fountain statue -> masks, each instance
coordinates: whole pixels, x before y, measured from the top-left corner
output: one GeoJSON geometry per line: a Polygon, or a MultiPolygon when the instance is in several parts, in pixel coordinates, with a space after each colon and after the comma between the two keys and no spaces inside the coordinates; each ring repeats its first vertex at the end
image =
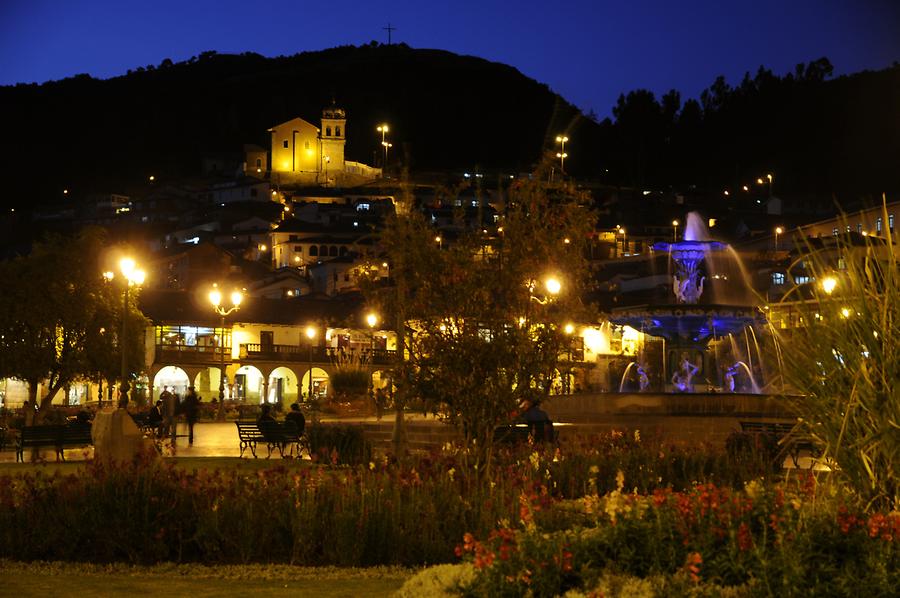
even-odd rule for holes
{"type": "Polygon", "coordinates": [[[672,376],[672,383],[676,390],[680,392],[690,392],[692,389],[692,379],[699,371],[699,367],[690,361],[686,353],[682,353],[682,358],[679,367],[672,376]]]}
{"type": "Polygon", "coordinates": [[[725,390],[731,393],[735,393],[735,376],[739,368],[739,363],[734,363],[730,367],[726,369],[724,376],[725,384],[725,390]]]}
{"type": "Polygon", "coordinates": [[[645,392],[649,389],[650,383],[649,375],[647,373],[645,364],[638,364],[636,370],[638,374],[639,390],[641,392],[645,392]]]}

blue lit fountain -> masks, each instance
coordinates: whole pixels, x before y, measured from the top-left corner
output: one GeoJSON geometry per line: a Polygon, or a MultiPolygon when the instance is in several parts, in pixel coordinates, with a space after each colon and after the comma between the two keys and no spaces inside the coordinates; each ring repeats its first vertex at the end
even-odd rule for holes
{"type": "Polygon", "coordinates": [[[761,329],[766,321],[759,309],[750,305],[735,305],[701,301],[712,256],[729,250],[728,245],[710,239],[705,225],[699,214],[692,212],[687,215],[683,240],[671,243],[661,242],[654,245],[653,251],[668,251],[674,266],[672,289],[676,298],[675,304],[645,305],[614,310],[609,319],[614,325],[627,326],[651,336],[664,339],[663,351],[662,378],[665,389],[676,392],[690,392],[694,390],[695,378],[705,379],[707,388],[719,388],[726,392],[735,392],[736,365],[741,364],[749,379],[743,386],[749,391],[759,393],[758,386],[750,369],[735,354],[730,358],[733,362],[721,367],[715,355],[709,351],[711,342],[730,338],[734,346],[734,338],[749,327],[761,329]]]}

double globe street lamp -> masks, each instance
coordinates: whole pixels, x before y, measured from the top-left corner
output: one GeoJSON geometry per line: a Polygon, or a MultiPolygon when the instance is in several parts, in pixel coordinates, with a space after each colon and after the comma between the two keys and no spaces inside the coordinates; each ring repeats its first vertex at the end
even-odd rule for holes
{"type": "MultiPolygon", "coordinates": [[[[127,364],[127,328],[129,291],[132,285],[139,286],[143,284],[146,276],[145,272],[137,267],[135,260],[129,257],[120,259],[119,267],[124,284],[123,303],[121,330],[119,346],[121,357],[120,388],[119,407],[126,408],[128,401],[128,393],[130,386],[128,379],[129,374],[127,364]]],[[[112,281],[117,275],[112,271],[107,271],[103,275],[108,281],[112,281]]]]}
{"type": "Polygon", "coordinates": [[[220,360],[219,403],[217,417],[218,421],[224,421],[225,378],[226,374],[225,367],[225,317],[230,314],[238,310],[243,299],[243,295],[240,291],[236,290],[232,292],[230,298],[232,306],[228,307],[222,304],[222,293],[215,284],[209,294],[209,299],[215,311],[220,317],[220,360]]]}

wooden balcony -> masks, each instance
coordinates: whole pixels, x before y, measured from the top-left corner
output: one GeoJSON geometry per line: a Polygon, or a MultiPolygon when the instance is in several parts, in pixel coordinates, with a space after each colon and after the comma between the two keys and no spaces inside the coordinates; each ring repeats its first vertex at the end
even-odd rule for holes
{"type": "Polygon", "coordinates": [[[257,343],[240,344],[240,360],[245,361],[307,362],[320,363],[357,363],[365,366],[370,365],[386,365],[393,362],[396,351],[380,349],[342,350],[338,348],[317,346],[312,348],[294,345],[264,345],[257,343]]]}
{"type": "MultiPolygon", "coordinates": [[[[221,363],[223,347],[203,346],[171,345],[162,345],[156,344],[155,359],[157,363],[213,364],[221,363]]],[[[231,346],[224,346],[226,364],[231,362],[231,346]]]]}

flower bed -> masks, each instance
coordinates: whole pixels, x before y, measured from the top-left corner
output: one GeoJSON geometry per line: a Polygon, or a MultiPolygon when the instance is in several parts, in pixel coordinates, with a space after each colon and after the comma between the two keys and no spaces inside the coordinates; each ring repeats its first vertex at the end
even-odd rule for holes
{"type": "MultiPolygon", "coordinates": [[[[536,516],[545,508],[541,493],[522,494],[518,526],[500,526],[481,540],[468,533],[456,551],[468,565],[461,566],[457,577],[442,570],[443,589],[467,595],[512,596],[523,595],[550,596],[572,591],[588,592],[609,587],[610,574],[645,580],[645,595],[720,595],[727,590],[734,595],[857,595],[861,589],[873,596],[892,595],[900,585],[900,513],[863,513],[838,495],[817,496],[811,477],[799,485],[749,483],[744,490],[736,491],[709,484],[698,485],[683,493],[661,488],[650,494],[623,493],[624,476],[619,475],[619,488],[603,496],[591,495],[568,505],[581,519],[569,529],[547,534],[536,516]]],[[[422,579],[410,581],[410,587],[422,586],[422,579]]]]}
{"type": "Polygon", "coordinates": [[[622,469],[629,486],[646,493],[662,488],[685,490],[697,482],[741,487],[743,472],[758,472],[768,466],[745,456],[741,466],[725,453],[702,448],[673,448],[630,431],[582,439],[557,449],[525,446],[499,452],[491,474],[471,472],[465,451],[452,448],[438,455],[400,461],[383,458],[366,459],[361,465],[341,466],[347,459],[366,456],[357,436],[340,437],[348,454],[314,452],[320,463],[285,462],[261,471],[240,468],[185,471],[166,463],[138,462],[124,469],[89,464],[81,474],[46,476],[40,472],[16,476],[0,476],[0,558],[149,563],[164,561],[220,563],[277,562],[312,565],[366,566],[380,564],[418,565],[455,562],[454,548],[467,532],[484,539],[499,521],[518,521],[522,514],[521,496],[536,497],[528,503],[541,530],[552,532],[583,525],[584,513],[572,508],[572,500],[615,489],[615,470],[622,469]]]}

